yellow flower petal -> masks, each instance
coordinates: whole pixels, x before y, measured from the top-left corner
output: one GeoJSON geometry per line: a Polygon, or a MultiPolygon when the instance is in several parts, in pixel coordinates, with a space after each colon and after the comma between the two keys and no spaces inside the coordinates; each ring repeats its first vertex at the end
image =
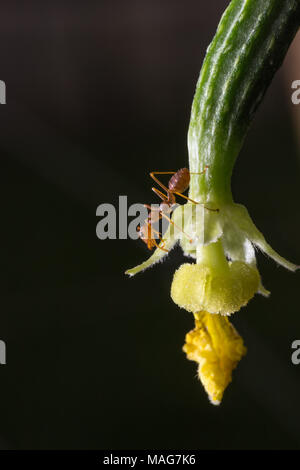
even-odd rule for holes
{"type": "Polygon", "coordinates": [[[232,379],[232,372],[242,357],[247,352],[242,339],[228,319],[219,315],[212,315],[206,312],[201,312],[195,315],[196,321],[196,328],[186,335],[186,343],[183,349],[186,352],[188,359],[195,361],[199,364],[198,373],[201,381],[210,399],[213,404],[220,404],[225,390],[232,379]]]}

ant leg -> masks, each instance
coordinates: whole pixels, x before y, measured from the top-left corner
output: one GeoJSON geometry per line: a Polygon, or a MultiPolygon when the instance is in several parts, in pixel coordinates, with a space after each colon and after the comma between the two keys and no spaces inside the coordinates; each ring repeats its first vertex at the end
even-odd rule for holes
{"type": "Polygon", "coordinates": [[[152,226],[151,229],[155,236],[156,234],[157,236],[157,238],[162,239],[161,237],[161,233],[153,228],[152,226]]]}
{"type": "Polygon", "coordinates": [[[168,204],[168,196],[163,193],[159,190],[153,187],[152,190],[156,195],[160,197],[163,201],[164,202],[168,204]]]}
{"type": "Polygon", "coordinates": [[[160,245],[158,244],[157,243],[155,239],[154,242],[154,243],[157,248],[168,253],[170,251],[164,248],[165,247],[165,243],[163,239],[161,237],[161,241],[160,245]]]}
{"type": "MultiPolygon", "coordinates": [[[[181,193],[177,192],[174,192],[174,194],[175,194],[182,197],[183,198],[195,204],[202,204],[200,203],[195,201],[186,196],[181,193]]],[[[219,209],[215,209],[209,208],[204,205],[204,208],[211,211],[215,212],[219,212],[219,209]]]]}
{"type": "Polygon", "coordinates": [[[153,179],[153,176],[151,175],[160,174],[174,174],[177,172],[175,171],[168,171],[162,172],[154,171],[150,173],[150,175],[153,179]]]}
{"type": "Polygon", "coordinates": [[[155,234],[156,234],[160,240],[160,244],[157,243],[155,238],[150,237],[156,247],[162,250],[162,251],[169,252],[169,250],[165,249],[165,243],[161,235],[161,233],[156,230],[151,226],[151,229],[155,236],[155,234]]]}
{"type": "Polygon", "coordinates": [[[151,205],[147,204],[144,204],[144,208],[145,206],[148,210],[153,211],[159,211],[160,209],[155,207],[154,209],[151,205]]]}
{"type": "Polygon", "coordinates": [[[209,167],[209,165],[207,165],[203,168],[205,169],[201,172],[190,172],[190,174],[196,174],[200,175],[205,174],[207,170],[209,167]]]}
{"type": "MultiPolygon", "coordinates": [[[[170,217],[169,217],[163,212],[159,209],[156,209],[160,211],[159,214],[159,221],[162,218],[164,218],[170,222],[168,223],[171,223],[186,235],[190,240],[191,243],[192,241],[192,239],[178,226],[172,221],[170,217]]],[[[158,191],[161,195],[161,197],[165,196],[160,191],[153,188],[153,190],[158,191]]],[[[147,205],[144,206],[148,208],[149,209],[151,209],[151,206],[147,205]]],[[[158,220],[154,220],[155,223],[158,220]]],[[[154,232],[154,229],[153,230],[154,232]]]]}
{"type": "MultiPolygon", "coordinates": [[[[188,234],[185,233],[183,229],[173,222],[170,217],[169,217],[161,211],[158,213],[160,214],[160,218],[164,218],[169,221],[172,225],[176,227],[189,238],[190,243],[191,242],[193,241],[188,234]]],[[[158,233],[160,233],[156,231],[156,230],[151,227],[152,231],[158,233]]],[[[149,209],[151,209],[151,206],[147,205],[144,206],[148,208],[149,209]]],[[[162,196],[165,196],[162,194],[161,192],[162,196]]],[[[158,208],[157,210],[159,210],[158,208]]],[[[160,246],[159,248],[161,248],[160,246]]]]}
{"type": "MultiPolygon", "coordinates": [[[[155,177],[155,174],[173,174],[177,173],[172,171],[166,172],[159,172],[155,171],[150,173],[150,177],[168,194],[169,194],[169,189],[164,185],[163,185],[159,179],[155,177]]],[[[164,198],[163,200],[167,201],[168,196],[165,196],[165,200],[164,198]]]]}
{"type": "Polygon", "coordinates": [[[147,204],[144,204],[144,208],[145,206],[150,212],[148,216],[148,221],[150,218],[151,223],[153,223],[157,222],[161,219],[160,208],[154,208],[147,204]]]}
{"type": "Polygon", "coordinates": [[[177,192],[174,192],[172,193],[182,197],[183,198],[195,204],[199,204],[199,203],[186,196],[181,193],[177,192]]]}
{"type": "Polygon", "coordinates": [[[161,216],[165,218],[167,220],[175,227],[181,231],[184,235],[186,235],[189,240],[190,243],[194,242],[193,241],[187,233],[180,227],[172,221],[172,219],[166,215],[162,212],[161,211],[161,216]]]}
{"type": "MultiPolygon", "coordinates": [[[[161,234],[158,230],[154,229],[150,221],[147,220],[149,219],[146,219],[145,223],[147,226],[148,232],[147,235],[149,236],[147,237],[152,239],[152,234],[157,235],[157,238],[162,239],[161,234]]],[[[161,219],[161,216],[160,217],[161,219]]]]}

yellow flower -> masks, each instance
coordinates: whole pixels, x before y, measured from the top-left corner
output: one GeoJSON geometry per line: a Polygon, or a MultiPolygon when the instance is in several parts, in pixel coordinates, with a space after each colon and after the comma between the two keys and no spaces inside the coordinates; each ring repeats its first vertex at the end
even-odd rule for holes
{"type": "Polygon", "coordinates": [[[212,403],[216,405],[220,404],[225,390],[232,379],[232,372],[235,368],[242,357],[247,352],[242,339],[226,316],[212,315],[204,311],[195,314],[195,329],[190,332],[186,335],[186,343],[183,349],[186,353],[188,359],[195,361],[199,364],[198,373],[200,379],[212,403]]]}
{"type": "Polygon", "coordinates": [[[171,297],[176,304],[195,315],[196,321],[196,328],[186,336],[186,342],[184,349],[189,359],[196,361],[199,365],[199,377],[212,402],[216,404],[221,402],[225,390],[231,380],[233,370],[246,351],[242,339],[231,324],[226,316],[238,311],[250,301],[257,292],[267,297],[270,293],[262,285],[260,275],[256,265],[255,247],[259,248],[278,263],[294,272],[299,267],[286,260],[273,250],[253,223],[246,209],[242,206],[232,202],[215,206],[206,201],[205,205],[188,203],[175,209],[172,215],[172,222],[164,235],[164,250],[157,248],[150,258],[138,266],[127,271],[128,275],[133,276],[162,260],[175,245],[178,240],[185,255],[194,259],[195,263],[185,263],[175,272],[171,289],[171,297]]]}
{"type": "Polygon", "coordinates": [[[204,310],[210,313],[229,315],[241,309],[241,307],[246,305],[259,289],[260,283],[260,276],[256,267],[241,261],[228,262],[225,257],[220,241],[203,248],[205,252],[205,259],[199,264],[183,264],[175,273],[171,289],[171,296],[174,302],[182,308],[194,313],[204,310]]]}

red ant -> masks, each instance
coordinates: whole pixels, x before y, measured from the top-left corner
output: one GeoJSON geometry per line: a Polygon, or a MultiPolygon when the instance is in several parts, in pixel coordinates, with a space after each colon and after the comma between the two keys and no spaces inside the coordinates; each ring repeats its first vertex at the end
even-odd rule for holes
{"type": "MultiPolygon", "coordinates": [[[[164,248],[164,242],[159,232],[153,229],[152,224],[159,221],[163,217],[169,220],[169,222],[175,225],[173,221],[167,216],[164,214],[171,212],[173,204],[176,204],[176,195],[180,196],[193,203],[198,204],[197,202],[182,194],[184,192],[188,189],[190,181],[190,173],[187,168],[183,168],[175,172],[151,172],[150,177],[167,193],[165,194],[156,188],[151,188],[163,201],[157,209],[154,209],[150,206],[145,204],[145,207],[150,210],[150,213],[142,226],[138,228],[139,236],[146,244],[149,250],[152,250],[154,246],[158,247],[164,251],[169,251],[164,248]],[[164,185],[156,178],[155,174],[173,174],[168,183],[168,188],[164,185]],[[158,245],[154,237],[153,239],[152,234],[157,235],[162,242],[162,244],[158,245]]],[[[192,173],[195,174],[204,174],[208,167],[207,165],[202,173],[192,173]]]]}
{"type": "MultiPolygon", "coordinates": [[[[164,241],[161,237],[161,236],[160,232],[159,232],[152,227],[152,225],[153,221],[150,221],[151,217],[151,213],[150,213],[142,226],[139,226],[137,229],[139,233],[139,235],[142,240],[146,244],[148,249],[151,250],[155,247],[159,248],[164,251],[168,252],[169,251],[164,248],[164,241]],[[162,241],[160,245],[157,244],[156,239],[152,236],[153,234],[158,236],[157,237],[162,241]]],[[[147,207],[149,206],[144,205],[147,207]]]]}

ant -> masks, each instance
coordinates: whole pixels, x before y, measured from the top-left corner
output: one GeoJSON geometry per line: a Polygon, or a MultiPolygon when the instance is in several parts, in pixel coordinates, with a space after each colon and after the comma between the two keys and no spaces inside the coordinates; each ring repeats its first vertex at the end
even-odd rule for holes
{"type": "MultiPolygon", "coordinates": [[[[139,235],[142,240],[146,244],[148,249],[151,250],[155,247],[159,248],[164,251],[168,252],[169,251],[164,248],[165,244],[164,241],[161,236],[160,232],[159,232],[152,227],[153,220],[151,220],[151,213],[149,213],[149,214],[143,225],[137,228],[139,235]],[[152,234],[157,235],[157,236],[161,241],[160,245],[157,243],[155,238],[153,238],[152,234]]],[[[146,204],[145,207],[149,207],[146,204]]]]}
{"type": "MultiPolygon", "coordinates": [[[[170,213],[174,204],[176,204],[176,195],[180,196],[189,201],[195,204],[199,204],[199,203],[182,194],[184,192],[188,189],[190,181],[190,174],[191,174],[187,168],[182,168],[176,172],[172,171],[166,172],[151,172],[150,177],[167,193],[165,194],[156,188],[151,188],[163,201],[157,209],[154,209],[150,206],[146,204],[144,206],[151,211],[150,212],[143,225],[138,227],[139,236],[147,246],[150,251],[155,246],[165,251],[169,251],[164,248],[164,241],[161,237],[161,234],[157,231],[153,229],[152,224],[159,221],[163,217],[175,226],[174,222],[164,213],[170,213]],[[162,184],[156,176],[158,174],[167,175],[173,175],[168,182],[168,187],[162,184]],[[159,246],[156,241],[152,236],[152,234],[157,235],[162,242],[159,246]]],[[[208,167],[207,165],[202,173],[191,173],[194,174],[204,174],[208,167]]]]}
{"type": "MultiPolygon", "coordinates": [[[[154,208],[147,204],[144,205],[149,211],[148,217],[147,217],[142,226],[138,226],[137,230],[141,239],[147,246],[149,250],[153,250],[154,246],[168,253],[168,250],[164,248],[165,244],[160,232],[159,232],[153,228],[153,224],[164,218],[166,219],[175,226],[177,226],[164,212],[170,213],[173,208],[165,203],[161,203],[159,208],[154,208]],[[156,238],[160,239],[161,243],[157,245],[156,238]]],[[[184,233],[185,233],[180,227],[179,229],[184,233]]],[[[192,242],[192,240],[189,241],[192,242]]]]}

